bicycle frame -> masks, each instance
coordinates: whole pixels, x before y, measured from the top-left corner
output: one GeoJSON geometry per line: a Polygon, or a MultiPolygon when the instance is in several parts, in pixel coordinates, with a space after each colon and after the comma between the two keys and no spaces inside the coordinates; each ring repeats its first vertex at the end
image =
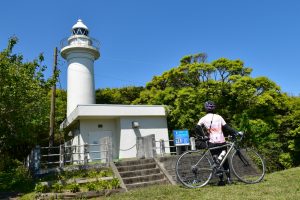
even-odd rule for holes
{"type": "Polygon", "coordinates": [[[227,150],[225,155],[221,162],[218,166],[214,166],[218,169],[220,169],[223,165],[226,160],[229,156],[229,155],[232,150],[237,148],[236,145],[236,141],[231,142],[227,141],[226,144],[225,144],[221,146],[216,147],[206,148],[205,153],[204,151],[203,155],[199,161],[209,152],[211,160],[212,160],[214,164],[216,164],[213,158],[213,155],[212,155],[210,150],[218,149],[226,147],[229,147],[229,149],[227,150]]]}
{"type": "MultiPolygon", "coordinates": [[[[182,184],[190,188],[198,188],[206,185],[213,176],[221,176],[225,172],[228,178],[230,179],[230,175],[228,173],[230,169],[237,178],[244,183],[251,184],[260,182],[263,178],[265,174],[265,163],[262,157],[254,150],[252,148],[242,147],[239,144],[243,137],[242,133],[239,138],[232,138],[231,140],[227,140],[226,143],[219,146],[209,148],[207,144],[206,149],[195,150],[191,150],[184,153],[178,158],[176,164],[175,168],[178,179],[182,184]],[[218,161],[217,156],[212,154],[211,150],[222,149],[222,150],[226,148],[226,153],[220,162],[218,161]],[[229,168],[225,170],[222,165],[228,160],[229,168]],[[255,166],[257,165],[252,161],[252,157],[255,160],[259,168],[255,166]]],[[[208,144],[208,141],[205,142],[208,144]]]]}

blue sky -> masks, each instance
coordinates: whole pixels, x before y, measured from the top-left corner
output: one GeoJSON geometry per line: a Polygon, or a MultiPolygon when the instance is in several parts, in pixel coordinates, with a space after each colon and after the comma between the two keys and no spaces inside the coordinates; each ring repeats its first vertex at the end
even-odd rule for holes
{"type": "MultiPolygon", "coordinates": [[[[252,77],[266,76],[278,84],[284,92],[294,95],[300,95],[300,86],[299,82],[300,74],[299,60],[300,52],[300,1],[294,0],[225,0],[138,0],[87,0],[83,1],[75,0],[50,0],[46,1],[36,0],[2,0],[0,10],[0,49],[6,48],[8,37],[15,35],[20,39],[14,51],[24,55],[24,60],[30,61],[43,52],[45,57],[45,63],[49,69],[46,73],[46,77],[50,74],[53,61],[53,51],[56,46],[60,49],[60,41],[71,34],[71,28],[80,17],[90,30],[90,36],[100,41],[101,58],[95,62],[95,80],[96,88],[134,86],[143,86],[152,79],[153,75],[160,75],[165,71],[177,66],[182,56],[204,52],[208,53],[208,62],[224,57],[231,59],[241,59],[247,67],[253,68],[252,77]]],[[[59,68],[61,72],[59,87],[66,88],[66,62],[59,57],[59,68]]]]}

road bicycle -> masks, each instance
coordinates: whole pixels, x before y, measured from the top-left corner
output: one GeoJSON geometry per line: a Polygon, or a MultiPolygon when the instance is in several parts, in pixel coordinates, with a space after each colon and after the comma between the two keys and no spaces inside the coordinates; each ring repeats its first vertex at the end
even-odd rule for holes
{"type": "Polygon", "coordinates": [[[239,180],[245,183],[250,184],[257,183],[263,180],[266,170],[265,162],[261,155],[256,152],[253,148],[244,148],[240,147],[240,143],[245,135],[241,132],[235,137],[229,137],[229,138],[225,145],[211,148],[208,148],[208,140],[204,141],[206,144],[206,148],[198,150],[193,150],[187,151],[180,156],[177,160],[175,168],[177,179],[185,186],[189,188],[199,188],[207,185],[214,175],[219,176],[225,173],[229,170],[224,170],[222,166],[227,158],[228,159],[230,168],[233,173],[239,180]],[[227,147],[227,151],[222,160],[220,162],[216,156],[212,156],[211,151],[209,150],[227,147]]]}

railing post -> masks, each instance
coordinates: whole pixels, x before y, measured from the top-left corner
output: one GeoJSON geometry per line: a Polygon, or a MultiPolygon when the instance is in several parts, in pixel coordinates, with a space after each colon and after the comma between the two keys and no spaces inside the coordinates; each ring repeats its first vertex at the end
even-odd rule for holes
{"type": "Polygon", "coordinates": [[[85,166],[88,162],[88,144],[86,143],[84,143],[84,153],[83,151],[84,155],[84,164],[85,166]]]}
{"type": "Polygon", "coordinates": [[[194,137],[190,137],[191,150],[196,150],[195,138],[194,137]]]}
{"type": "Polygon", "coordinates": [[[105,145],[106,149],[105,147],[106,153],[106,164],[109,164],[109,153],[108,142],[107,138],[103,138],[104,140],[105,145]]]}
{"type": "Polygon", "coordinates": [[[142,159],[140,158],[145,158],[145,151],[144,142],[144,138],[142,137],[136,137],[136,144],[137,154],[137,158],[142,159]]]}
{"type": "Polygon", "coordinates": [[[109,160],[108,158],[108,163],[107,163],[109,167],[109,163],[112,162],[113,158],[113,154],[112,143],[112,138],[111,137],[107,137],[108,141],[107,139],[108,145],[108,156],[109,160]]]}
{"type": "Polygon", "coordinates": [[[156,150],[155,135],[153,134],[149,135],[146,136],[142,138],[144,138],[145,154],[145,158],[152,158],[156,156],[156,150]]]}
{"type": "Polygon", "coordinates": [[[104,164],[105,162],[108,167],[109,165],[109,164],[112,160],[112,145],[111,138],[109,137],[105,137],[101,139],[100,146],[101,160],[104,160],[104,164]]]}
{"type": "Polygon", "coordinates": [[[74,152],[74,148],[73,143],[71,143],[70,150],[70,162],[71,160],[70,164],[74,164],[74,154],[73,156],[74,152]]]}
{"type": "Polygon", "coordinates": [[[165,152],[165,143],[163,139],[161,139],[160,142],[160,151],[162,158],[164,156],[165,152]]]}
{"type": "Polygon", "coordinates": [[[156,146],[155,135],[153,134],[151,135],[152,145],[152,156],[153,158],[156,157],[157,153],[156,146]]]}
{"type": "Polygon", "coordinates": [[[108,137],[103,138],[104,140],[104,141],[106,148],[105,147],[106,153],[106,164],[109,165],[110,159],[109,145],[109,141],[108,137]]]}
{"type": "Polygon", "coordinates": [[[35,165],[34,160],[35,148],[33,148],[30,153],[27,157],[27,167],[31,170],[29,171],[34,172],[34,167],[35,165]]]}
{"type": "Polygon", "coordinates": [[[60,144],[60,166],[61,168],[64,167],[65,161],[65,151],[63,143],[61,146],[60,144]]]}
{"type": "Polygon", "coordinates": [[[40,156],[41,150],[39,145],[37,145],[34,150],[34,170],[35,174],[39,171],[40,167],[40,162],[41,154],[40,156]]]}

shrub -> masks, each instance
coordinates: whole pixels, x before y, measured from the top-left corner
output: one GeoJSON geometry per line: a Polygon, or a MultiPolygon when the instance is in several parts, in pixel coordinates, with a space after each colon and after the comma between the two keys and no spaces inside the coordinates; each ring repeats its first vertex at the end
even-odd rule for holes
{"type": "Polygon", "coordinates": [[[88,173],[88,177],[93,178],[98,177],[99,173],[95,170],[90,170],[88,173]]]}
{"type": "Polygon", "coordinates": [[[81,191],[80,190],[79,184],[77,183],[73,183],[69,185],[70,191],[74,193],[81,191]]]}
{"type": "Polygon", "coordinates": [[[86,185],[88,189],[88,191],[95,191],[97,188],[95,183],[87,183],[86,185]]]}
{"type": "Polygon", "coordinates": [[[115,178],[113,178],[110,182],[111,187],[114,189],[121,187],[120,186],[120,184],[119,179],[115,178]]]}
{"type": "Polygon", "coordinates": [[[34,190],[36,191],[34,192],[41,193],[45,193],[49,191],[49,189],[48,185],[43,184],[39,183],[37,183],[34,190]]]}
{"type": "Polygon", "coordinates": [[[54,192],[58,192],[58,193],[62,192],[63,186],[61,183],[56,183],[52,185],[52,187],[54,191],[54,192]]]}
{"type": "Polygon", "coordinates": [[[100,180],[98,183],[99,187],[102,189],[112,189],[109,187],[111,187],[108,181],[106,180],[100,180]]]}
{"type": "Polygon", "coordinates": [[[31,191],[34,187],[33,179],[32,178],[28,170],[24,167],[20,161],[15,160],[10,162],[13,163],[13,164],[11,168],[4,171],[0,172],[0,191],[4,191],[7,192],[11,191],[26,192],[31,191]]]}
{"type": "Polygon", "coordinates": [[[99,172],[100,177],[107,177],[109,173],[108,172],[107,170],[102,170],[101,172],[100,170],[100,174],[99,172]]]}

